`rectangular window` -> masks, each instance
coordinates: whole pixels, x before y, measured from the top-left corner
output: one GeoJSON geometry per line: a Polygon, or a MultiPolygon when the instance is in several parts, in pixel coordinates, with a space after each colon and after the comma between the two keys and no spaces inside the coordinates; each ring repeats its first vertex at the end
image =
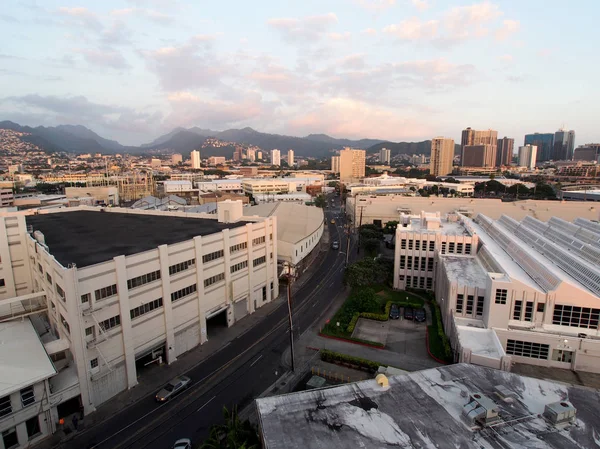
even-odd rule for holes
{"type": "Polygon", "coordinates": [[[84,304],[88,304],[91,299],[91,294],[89,293],[85,293],[87,294],[81,295],[81,303],[84,304]]]}
{"type": "Polygon", "coordinates": [[[247,242],[242,242],[244,243],[241,243],[230,246],[230,253],[233,253],[247,249],[247,242]]]}
{"type": "Polygon", "coordinates": [[[225,277],[224,273],[220,273],[220,274],[210,277],[204,280],[204,286],[207,287],[214,284],[224,280],[226,278],[225,277]]]}
{"type": "Polygon", "coordinates": [[[202,256],[203,263],[207,263],[221,258],[225,255],[223,250],[219,250],[214,252],[213,252],[202,256]]]}
{"type": "Polygon", "coordinates": [[[472,315],[473,311],[474,301],[474,297],[473,295],[469,295],[467,296],[466,313],[468,315],[472,315]]]}
{"type": "Polygon", "coordinates": [[[19,445],[18,437],[16,431],[16,429],[17,428],[13,427],[2,432],[2,437],[5,449],[10,449],[18,447],[19,445]]]}
{"type": "Polygon", "coordinates": [[[68,323],[62,314],[60,314],[60,317],[62,325],[63,325],[67,332],[68,333],[70,334],[70,327],[68,323]]]}
{"type": "Polygon", "coordinates": [[[434,267],[434,259],[433,257],[429,257],[427,260],[427,270],[428,272],[432,272],[434,267]]]}
{"type": "Polygon", "coordinates": [[[427,258],[425,257],[421,257],[420,262],[420,270],[422,271],[426,271],[427,258]]]}
{"type": "Polygon", "coordinates": [[[264,256],[262,256],[253,260],[253,267],[256,267],[265,263],[266,261],[266,257],[264,256]]]}
{"type": "Polygon", "coordinates": [[[450,253],[454,253],[455,251],[455,243],[453,242],[449,242],[448,251],[450,253]]]}
{"type": "Polygon", "coordinates": [[[55,286],[57,294],[58,294],[60,298],[64,301],[66,301],[66,298],[64,290],[57,284],[55,286]]]}
{"type": "Polygon", "coordinates": [[[529,302],[526,302],[525,313],[525,321],[529,321],[529,322],[533,321],[533,310],[534,304],[535,303],[527,301],[529,302]]]}
{"type": "Polygon", "coordinates": [[[406,287],[411,287],[411,278],[412,280],[411,276],[407,276],[406,279],[406,287]]]}
{"type": "Polygon", "coordinates": [[[240,262],[231,266],[230,268],[230,272],[233,273],[234,273],[248,267],[248,263],[247,261],[243,261],[241,262],[240,262]]]}
{"type": "Polygon", "coordinates": [[[120,319],[121,321],[120,315],[116,315],[116,316],[100,322],[99,325],[100,329],[104,331],[107,331],[113,328],[118,327],[121,323],[120,319]]]}
{"type": "Polygon", "coordinates": [[[419,288],[424,289],[425,285],[425,279],[424,277],[420,277],[419,280],[419,288]]]}
{"type": "Polygon", "coordinates": [[[515,303],[513,311],[513,320],[521,320],[522,308],[522,301],[520,300],[516,300],[515,303]]]}
{"type": "Polygon", "coordinates": [[[41,433],[39,421],[39,416],[35,416],[26,421],[26,427],[28,438],[29,440],[33,439],[41,433]]]}
{"type": "Polygon", "coordinates": [[[35,402],[35,398],[33,386],[30,386],[21,390],[20,389],[20,393],[22,406],[24,408],[28,406],[33,404],[35,402]]]}
{"type": "Polygon", "coordinates": [[[441,253],[444,254],[446,253],[446,242],[442,242],[441,247],[441,253]]]}
{"type": "Polygon", "coordinates": [[[565,305],[560,305],[558,304],[554,306],[553,317],[553,324],[593,329],[598,329],[598,324],[600,313],[600,309],[580,307],[565,305]]]}
{"type": "Polygon", "coordinates": [[[457,246],[457,252],[458,254],[462,254],[463,252],[463,243],[457,243],[456,248],[457,246]]]}
{"type": "Polygon", "coordinates": [[[523,341],[513,340],[510,339],[507,341],[506,354],[539,359],[548,359],[549,349],[549,345],[523,341]]]}
{"type": "Polygon", "coordinates": [[[191,259],[187,261],[186,261],[176,264],[170,266],[169,269],[169,274],[172,275],[186,270],[193,266],[195,266],[195,259],[191,259]]]}
{"type": "Polygon", "coordinates": [[[98,367],[99,366],[97,357],[95,358],[90,360],[90,365],[91,369],[94,369],[98,367]]]}
{"type": "Polygon", "coordinates": [[[429,242],[429,251],[434,251],[435,249],[435,242],[436,241],[432,240],[430,241],[429,242]]]}
{"type": "Polygon", "coordinates": [[[94,326],[90,326],[85,329],[85,336],[88,337],[94,337],[95,332],[94,331],[94,326]]]}
{"type": "Polygon", "coordinates": [[[421,244],[420,240],[416,240],[414,243],[414,249],[417,251],[421,250],[420,249],[420,242],[421,244]]]}
{"type": "Polygon", "coordinates": [[[401,249],[406,249],[407,240],[406,239],[402,239],[401,242],[401,249]]]}
{"type": "Polygon", "coordinates": [[[507,300],[507,290],[505,289],[496,289],[495,296],[495,303],[498,304],[506,304],[507,300]]]}
{"type": "Polygon", "coordinates": [[[160,269],[128,280],[127,283],[128,290],[130,290],[146,284],[157,280],[161,278],[160,269]]]}
{"type": "Polygon", "coordinates": [[[470,256],[471,252],[471,243],[465,243],[465,254],[469,254],[470,256]]]}
{"type": "Polygon", "coordinates": [[[433,279],[434,278],[427,278],[427,284],[426,288],[429,290],[432,289],[433,279]]]}
{"type": "Polygon", "coordinates": [[[456,312],[460,314],[462,314],[463,310],[464,299],[464,295],[462,294],[457,294],[456,308],[456,312]]]}
{"type": "Polygon", "coordinates": [[[477,316],[482,316],[483,314],[485,297],[483,296],[478,296],[477,300],[476,313],[477,316]]]}
{"type": "Polygon", "coordinates": [[[413,249],[413,240],[408,240],[408,249],[411,250],[413,249]]]}
{"type": "Polygon", "coordinates": [[[399,275],[399,279],[400,281],[404,281],[405,279],[405,275],[399,275]]]}
{"type": "Polygon", "coordinates": [[[412,258],[413,260],[412,256],[407,256],[407,269],[410,270],[412,269],[412,258]]]}
{"type": "Polygon", "coordinates": [[[12,413],[12,407],[10,397],[10,395],[3,397],[0,398],[0,417],[6,416],[12,413]]]}
{"type": "Polygon", "coordinates": [[[543,313],[545,309],[545,303],[538,303],[537,306],[537,312],[543,313]]]}
{"type": "Polygon", "coordinates": [[[401,269],[405,269],[406,265],[406,256],[402,255],[400,257],[400,263],[399,268],[401,269]]]}
{"type": "Polygon", "coordinates": [[[134,308],[130,310],[130,316],[132,320],[140,316],[162,307],[163,305],[163,301],[162,297],[157,299],[149,302],[141,305],[141,306],[134,308]]]}
{"type": "MultiPolygon", "coordinates": [[[[197,284],[193,284],[177,291],[171,293],[171,301],[174,302],[193,293],[197,291],[197,284]]],[[[204,281],[205,286],[207,286],[207,281],[208,281],[213,278],[209,278],[204,281]]],[[[222,275],[224,279],[224,274],[222,274],[222,275]]]]}
{"type": "Polygon", "coordinates": [[[46,278],[47,282],[51,284],[53,283],[52,276],[51,277],[50,273],[46,273],[46,278]]]}
{"type": "Polygon", "coordinates": [[[253,246],[260,245],[260,244],[264,244],[266,240],[265,236],[261,236],[253,239],[253,246]]]}
{"type": "Polygon", "coordinates": [[[266,293],[266,286],[262,288],[262,300],[265,301],[266,301],[267,298],[266,293]]]}
{"type": "Polygon", "coordinates": [[[95,291],[95,300],[97,301],[113,296],[117,294],[117,286],[118,285],[114,284],[113,285],[96,290],[95,291]]]}
{"type": "Polygon", "coordinates": [[[0,279],[0,287],[5,287],[5,281],[4,279],[0,279]]]}

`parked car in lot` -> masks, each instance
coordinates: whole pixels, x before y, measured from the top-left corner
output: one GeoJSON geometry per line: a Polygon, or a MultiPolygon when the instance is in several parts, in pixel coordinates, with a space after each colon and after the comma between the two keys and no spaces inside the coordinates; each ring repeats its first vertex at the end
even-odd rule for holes
{"type": "Polygon", "coordinates": [[[400,310],[397,304],[392,304],[390,311],[389,318],[392,319],[399,319],[400,317],[400,310]]]}
{"type": "Polygon", "coordinates": [[[414,312],[413,308],[409,307],[405,307],[404,310],[404,319],[409,320],[413,320],[414,318],[414,312]]]}
{"type": "Polygon", "coordinates": [[[424,308],[418,308],[420,309],[416,309],[414,313],[414,320],[418,322],[425,322],[426,320],[426,312],[424,308]]]}
{"type": "Polygon", "coordinates": [[[333,241],[332,244],[332,249],[337,250],[339,249],[339,242],[337,241],[333,241]]]}
{"type": "Polygon", "coordinates": [[[156,395],[156,401],[160,402],[164,402],[171,399],[189,387],[191,380],[188,376],[180,376],[173,379],[166,384],[156,395]]]}
{"type": "Polygon", "coordinates": [[[192,448],[192,444],[190,439],[184,438],[185,439],[180,439],[175,442],[172,448],[173,449],[190,449],[192,448]]]}

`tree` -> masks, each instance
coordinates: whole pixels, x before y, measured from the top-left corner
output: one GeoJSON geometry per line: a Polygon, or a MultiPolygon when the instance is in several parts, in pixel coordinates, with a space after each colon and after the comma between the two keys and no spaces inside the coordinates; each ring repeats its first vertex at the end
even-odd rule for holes
{"type": "Polygon", "coordinates": [[[248,420],[242,421],[239,418],[236,405],[230,411],[224,406],[223,411],[224,424],[214,425],[211,427],[208,439],[200,446],[200,449],[260,449],[260,442],[258,434],[252,425],[248,420]]]}
{"type": "Polygon", "coordinates": [[[361,241],[361,246],[364,248],[365,252],[372,256],[374,256],[377,252],[380,246],[380,240],[377,238],[363,238],[361,241]]]}
{"type": "Polygon", "coordinates": [[[332,187],[337,188],[339,187],[339,182],[335,181],[331,181],[328,183],[328,187],[332,187]]]}
{"type": "Polygon", "coordinates": [[[315,206],[322,208],[325,208],[327,204],[327,200],[325,196],[326,195],[321,194],[316,197],[315,196],[314,202],[315,206]]]}
{"type": "Polygon", "coordinates": [[[384,234],[394,234],[396,230],[399,223],[399,221],[390,221],[385,224],[384,231],[383,229],[384,234]]]}
{"type": "Polygon", "coordinates": [[[530,193],[530,189],[528,189],[525,185],[520,183],[516,183],[508,188],[507,191],[509,194],[517,196],[517,195],[521,195],[522,196],[527,195],[530,193]]]}

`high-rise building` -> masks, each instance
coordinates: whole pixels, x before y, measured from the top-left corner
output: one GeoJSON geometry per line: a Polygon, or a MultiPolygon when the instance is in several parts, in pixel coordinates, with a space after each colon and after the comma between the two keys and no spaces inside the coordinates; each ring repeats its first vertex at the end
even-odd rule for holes
{"type": "Polygon", "coordinates": [[[331,161],[331,171],[334,173],[340,173],[340,156],[332,156],[331,161]]]}
{"type": "Polygon", "coordinates": [[[567,158],[568,160],[572,160],[574,156],[575,142],[575,132],[574,130],[570,130],[567,134],[567,158]]]}
{"type": "Polygon", "coordinates": [[[510,165],[513,157],[514,145],[514,139],[506,137],[502,138],[503,139],[498,139],[496,155],[496,165],[497,167],[510,165]]]}
{"type": "Polygon", "coordinates": [[[518,155],[518,165],[522,167],[527,167],[532,170],[535,168],[537,157],[537,147],[534,145],[525,145],[520,147],[519,146],[518,155]]]}
{"type": "Polygon", "coordinates": [[[590,143],[592,144],[587,144],[579,147],[574,150],[574,154],[573,161],[588,161],[592,162],[594,161],[598,161],[600,157],[600,144],[596,144],[590,143]]]}
{"type": "Polygon", "coordinates": [[[243,148],[240,146],[236,146],[233,155],[233,160],[236,161],[241,161],[243,157],[243,148]]]}
{"type": "Polygon", "coordinates": [[[151,161],[151,168],[157,169],[161,168],[162,163],[161,160],[156,158],[152,158],[151,161]]]}
{"type": "Polygon", "coordinates": [[[556,161],[563,160],[567,160],[567,133],[564,129],[560,129],[554,133],[553,155],[552,159],[556,161]]]}
{"type": "Polygon", "coordinates": [[[247,159],[250,161],[254,162],[256,159],[256,150],[252,149],[248,148],[250,149],[247,149],[247,159]]]}
{"type": "MultiPolygon", "coordinates": [[[[482,131],[475,130],[470,128],[467,128],[462,131],[461,142],[462,153],[461,160],[461,165],[464,166],[490,167],[494,167],[496,163],[497,137],[497,131],[489,129],[482,131]],[[482,165],[470,165],[468,158],[465,155],[465,146],[484,146],[484,154],[478,156],[482,156],[482,165]]],[[[480,150],[470,149],[469,156],[476,156],[480,150]]]]}
{"type": "Polygon", "coordinates": [[[171,158],[171,161],[172,165],[176,165],[182,162],[183,160],[182,155],[180,154],[173,154],[171,158]]]}
{"type": "Polygon", "coordinates": [[[288,150],[287,159],[288,164],[290,167],[294,166],[294,151],[291,149],[288,150]]]}
{"type": "Polygon", "coordinates": [[[461,162],[463,167],[495,167],[496,161],[496,146],[488,144],[478,144],[474,145],[464,145],[462,149],[462,158],[461,162]]]}
{"type": "Polygon", "coordinates": [[[276,149],[272,150],[271,151],[271,165],[278,166],[280,166],[281,163],[280,150],[276,149]]]}
{"type": "Polygon", "coordinates": [[[256,157],[258,160],[262,160],[263,158],[263,152],[259,150],[256,153],[256,157]]]}
{"type": "Polygon", "coordinates": [[[380,163],[388,165],[390,165],[391,157],[391,151],[390,149],[382,148],[379,153],[379,159],[380,163]]]}
{"type": "Polygon", "coordinates": [[[193,150],[191,153],[191,158],[192,168],[195,169],[200,169],[201,167],[201,163],[200,152],[197,150],[193,150]]]}
{"type": "Polygon", "coordinates": [[[345,183],[356,182],[365,177],[365,171],[366,151],[364,150],[352,149],[347,147],[340,151],[340,181],[345,183]]]}
{"type": "Polygon", "coordinates": [[[524,145],[535,145],[538,150],[538,162],[550,161],[553,157],[554,139],[554,133],[535,133],[525,135],[524,141],[524,145]]]}
{"type": "Polygon", "coordinates": [[[454,140],[452,139],[441,137],[432,138],[430,161],[430,174],[437,176],[443,176],[452,173],[452,168],[454,153],[454,140]]]}

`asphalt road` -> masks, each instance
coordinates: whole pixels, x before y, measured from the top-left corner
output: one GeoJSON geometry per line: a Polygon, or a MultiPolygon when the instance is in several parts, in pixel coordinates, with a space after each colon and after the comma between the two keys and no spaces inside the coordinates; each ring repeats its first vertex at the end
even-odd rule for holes
{"type": "MultiPolygon", "coordinates": [[[[177,438],[191,438],[195,445],[208,436],[210,426],[222,422],[222,408],[237,404],[241,408],[272,385],[285,371],[281,365],[281,356],[289,344],[287,304],[283,303],[262,321],[187,373],[192,380],[191,387],[174,400],[160,405],[155,403],[153,394],[64,445],[64,448],[95,448],[99,449],[118,448],[170,448],[177,438]]],[[[331,241],[336,240],[340,241],[340,250],[329,250],[320,270],[294,294],[293,301],[294,333],[298,334],[312,325],[341,288],[345,260],[346,238],[343,234],[338,197],[329,196],[329,206],[325,211],[331,241]],[[335,199],[336,207],[332,207],[331,198],[335,199]],[[334,216],[337,223],[330,224],[334,216]]]]}

